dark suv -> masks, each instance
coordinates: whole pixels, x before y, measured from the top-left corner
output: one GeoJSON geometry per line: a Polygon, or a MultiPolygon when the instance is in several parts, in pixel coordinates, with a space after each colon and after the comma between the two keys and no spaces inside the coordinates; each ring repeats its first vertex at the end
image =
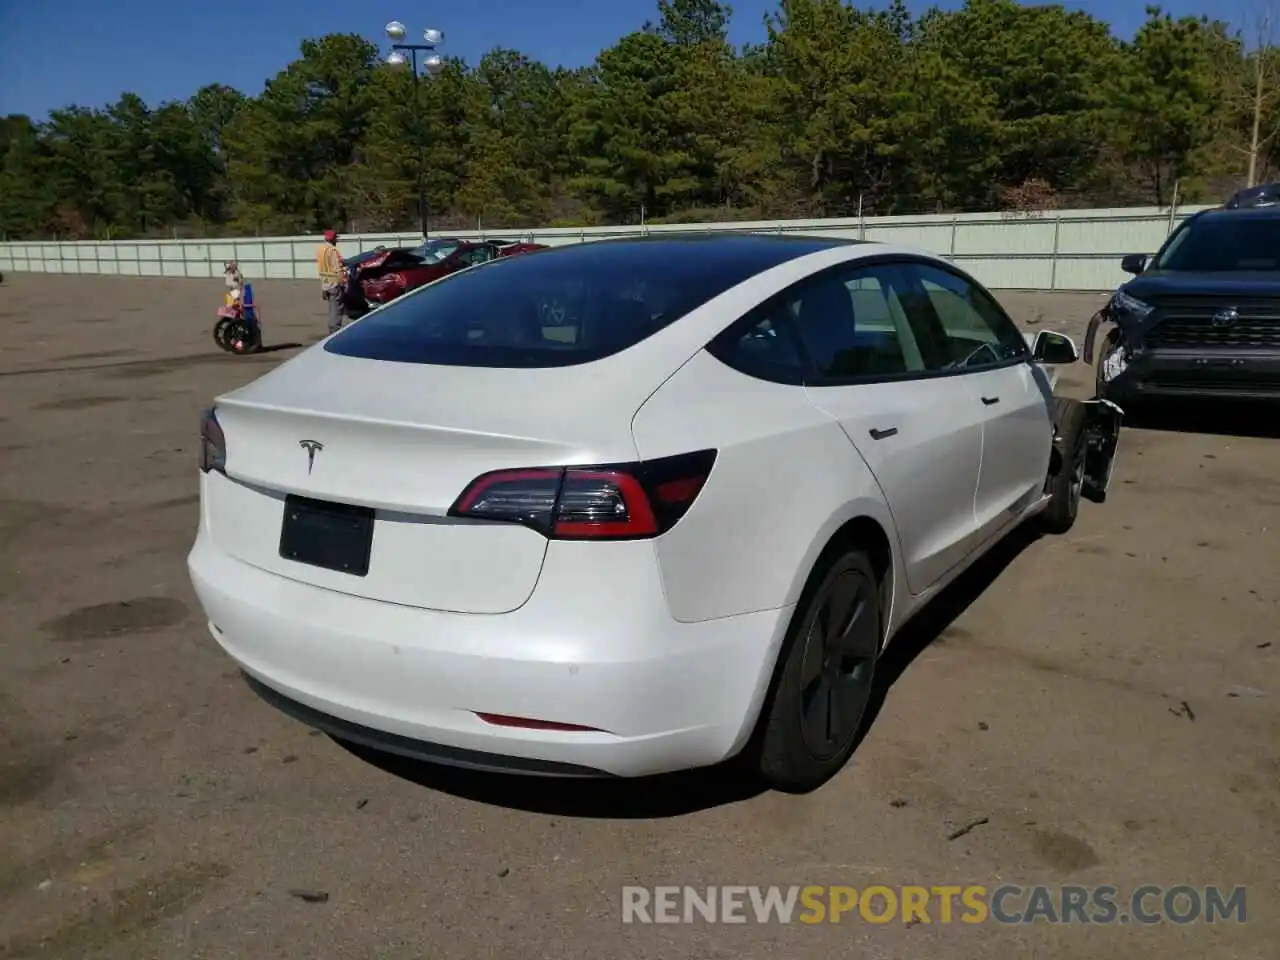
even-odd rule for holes
{"type": "Polygon", "coordinates": [[[1204,211],[1185,220],[1150,260],[1140,253],[1124,257],[1121,268],[1136,276],[1119,288],[1104,308],[1091,319],[1085,338],[1084,359],[1092,364],[1096,332],[1104,322],[1112,325],[1100,347],[1097,371],[1097,394],[1121,405],[1149,398],[1184,396],[1280,400],[1280,207],[1266,202],[1251,204],[1248,198],[1234,206],[1204,211]]]}

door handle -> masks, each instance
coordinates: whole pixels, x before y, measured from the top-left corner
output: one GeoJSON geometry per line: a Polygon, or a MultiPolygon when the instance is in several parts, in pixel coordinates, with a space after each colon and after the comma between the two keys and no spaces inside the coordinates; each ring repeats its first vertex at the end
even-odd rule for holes
{"type": "Polygon", "coordinates": [[[882,430],[874,428],[870,428],[869,432],[871,437],[876,440],[883,439],[896,435],[898,432],[897,428],[890,428],[882,430]]]}
{"type": "Polygon", "coordinates": [[[981,399],[984,405],[993,405],[998,403],[1000,399],[999,397],[987,397],[983,396],[981,399]]]}

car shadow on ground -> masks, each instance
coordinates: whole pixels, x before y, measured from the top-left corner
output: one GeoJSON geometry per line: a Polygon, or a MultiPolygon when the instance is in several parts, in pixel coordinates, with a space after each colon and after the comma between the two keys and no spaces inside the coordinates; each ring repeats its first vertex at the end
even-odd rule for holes
{"type": "Polygon", "coordinates": [[[867,736],[893,686],[903,675],[914,660],[933,644],[944,638],[943,634],[995,581],[1027,548],[1043,536],[1032,522],[1024,524],[1000,541],[902,627],[889,644],[876,666],[876,682],[866,714],[859,742],[867,736]]]}
{"type": "Polygon", "coordinates": [[[1126,408],[1122,428],[1185,433],[1195,433],[1230,437],[1280,439],[1280,403],[1258,403],[1239,401],[1179,400],[1126,408]]]}
{"type": "MultiPolygon", "coordinates": [[[[658,819],[679,816],[746,800],[763,793],[767,788],[737,760],[698,770],[660,776],[620,780],[564,779],[498,774],[467,770],[410,759],[339,740],[339,746],[380,770],[423,787],[485,804],[556,816],[607,819],[658,819]]],[[[889,692],[911,663],[953,623],[1039,535],[1029,523],[1008,536],[931,602],[899,631],[882,656],[859,744],[877,718],[889,692]]]]}

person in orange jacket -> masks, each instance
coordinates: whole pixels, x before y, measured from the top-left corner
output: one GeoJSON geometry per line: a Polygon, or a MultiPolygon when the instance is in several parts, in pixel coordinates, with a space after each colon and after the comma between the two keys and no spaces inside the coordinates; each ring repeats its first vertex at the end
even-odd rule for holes
{"type": "Polygon", "coordinates": [[[331,229],[325,231],[323,241],[318,247],[316,253],[317,268],[322,288],[322,296],[328,304],[328,330],[331,335],[341,329],[345,317],[342,301],[345,264],[337,247],[338,233],[331,229]]]}

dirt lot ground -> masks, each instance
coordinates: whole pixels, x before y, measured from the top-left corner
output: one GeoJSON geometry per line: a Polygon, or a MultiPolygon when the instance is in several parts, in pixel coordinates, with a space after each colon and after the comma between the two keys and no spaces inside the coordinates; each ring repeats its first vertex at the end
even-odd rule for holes
{"type": "MultiPolygon", "coordinates": [[[[0,289],[0,957],[129,958],[738,958],[848,956],[867,958],[1273,958],[1280,931],[1280,442],[1248,432],[1248,410],[1131,428],[1124,435],[1112,500],[1085,508],[1075,531],[1063,538],[1017,539],[968,576],[895,644],[883,666],[883,705],[853,763],[827,787],[806,797],[751,793],[718,773],[597,787],[478,776],[363,760],[260,703],[207,635],[183,562],[195,530],[197,412],[217,394],[252,379],[295,350],[240,360],[216,351],[209,335],[217,282],[14,275],[0,289]],[[868,923],[851,914],[838,925],[623,925],[622,885],[787,884],[1024,884],[1247,886],[1247,923],[1036,926],[868,923]]],[[[324,331],[323,309],[313,285],[266,281],[258,287],[269,343],[312,342],[324,331]]],[[[1078,333],[1100,296],[1004,294],[1022,322],[1078,333]]],[[[1068,390],[1082,390],[1092,376],[1082,366],[1065,372],[1068,390]]]]}

